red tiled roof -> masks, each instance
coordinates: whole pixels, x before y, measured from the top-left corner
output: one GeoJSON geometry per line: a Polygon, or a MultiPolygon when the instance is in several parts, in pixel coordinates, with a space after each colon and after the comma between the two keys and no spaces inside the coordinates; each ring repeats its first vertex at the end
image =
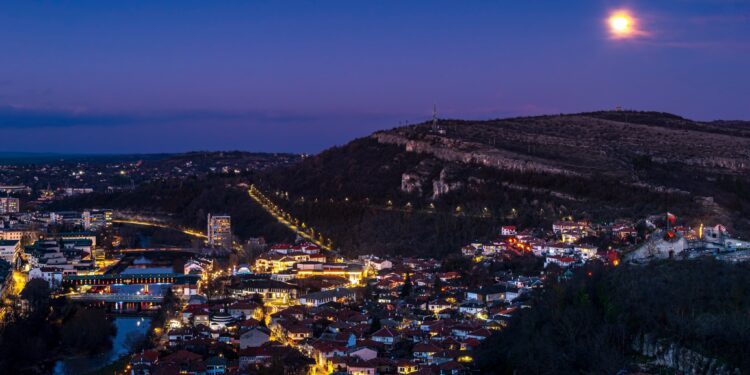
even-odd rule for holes
{"type": "Polygon", "coordinates": [[[431,343],[427,343],[419,342],[421,343],[417,343],[412,349],[412,352],[419,353],[434,353],[442,350],[441,348],[431,343]]]}
{"type": "Polygon", "coordinates": [[[161,363],[172,363],[179,364],[190,363],[190,362],[202,360],[202,356],[196,353],[191,352],[186,350],[178,350],[178,351],[161,359],[161,363]]]}
{"type": "Polygon", "coordinates": [[[550,258],[556,259],[563,262],[568,263],[570,263],[575,262],[575,258],[574,258],[567,256],[550,256],[550,258]]]}
{"type": "Polygon", "coordinates": [[[397,334],[388,328],[384,327],[377,331],[370,336],[375,337],[395,337],[398,335],[397,334]]]}
{"type": "Polygon", "coordinates": [[[474,338],[467,338],[461,343],[463,344],[470,347],[475,347],[480,345],[481,343],[480,341],[474,338]]]}
{"type": "Polygon", "coordinates": [[[152,364],[158,361],[159,357],[159,352],[155,350],[145,350],[145,351],[133,355],[132,362],[147,362],[152,364]]]}

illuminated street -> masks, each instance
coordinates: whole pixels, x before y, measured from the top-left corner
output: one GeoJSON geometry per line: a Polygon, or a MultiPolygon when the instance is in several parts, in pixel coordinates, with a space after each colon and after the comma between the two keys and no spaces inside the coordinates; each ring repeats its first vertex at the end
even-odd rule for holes
{"type": "Polygon", "coordinates": [[[324,243],[324,238],[321,234],[315,235],[316,231],[312,228],[308,227],[302,228],[300,227],[305,224],[296,225],[300,222],[287,213],[282,210],[256,188],[252,185],[248,191],[249,196],[254,200],[265,210],[275,218],[279,222],[299,235],[307,240],[312,242],[324,249],[329,251],[333,250],[331,239],[324,243]]]}

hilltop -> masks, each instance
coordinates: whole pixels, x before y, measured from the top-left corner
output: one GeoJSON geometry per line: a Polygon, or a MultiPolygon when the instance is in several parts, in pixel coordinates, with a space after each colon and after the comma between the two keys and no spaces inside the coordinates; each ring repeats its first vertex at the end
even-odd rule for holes
{"type": "Polygon", "coordinates": [[[620,218],[638,218],[667,210],[675,212],[689,222],[722,222],[741,233],[748,234],[750,206],[750,122],[734,121],[698,122],[671,114],[653,112],[611,111],[477,121],[439,120],[435,129],[429,122],[381,131],[328,150],[288,167],[274,169],[263,177],[262,187],[290,195],[284,205],[302,219],[329,233],[343,247],[358,252],[407,252],[439,254],[455,250],[461,242],[490,235],[501,222],[530,227],[571,215],[600,221],[620,218]]]}

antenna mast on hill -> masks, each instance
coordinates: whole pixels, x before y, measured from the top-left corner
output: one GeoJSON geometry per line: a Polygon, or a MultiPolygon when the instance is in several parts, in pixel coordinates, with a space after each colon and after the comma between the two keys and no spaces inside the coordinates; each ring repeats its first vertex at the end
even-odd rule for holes
{"type": "Polygon", "coordinates": [[[432,121],[432,130],[435,132],[437,132],[437,115],[436,104],[433,104],[432,121]]]}
{"type": "Polygon", "coordinates": [[[445,134],[446,130],[440,126],[438,124],[437,111],[435,103],[433,106],[432,121],[432,130],[434,133],[445,134]]]}

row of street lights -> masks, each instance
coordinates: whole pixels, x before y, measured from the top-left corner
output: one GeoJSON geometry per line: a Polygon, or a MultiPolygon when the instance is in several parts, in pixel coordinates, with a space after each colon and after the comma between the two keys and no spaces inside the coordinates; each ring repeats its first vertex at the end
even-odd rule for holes
{"type": "MultiPolygon", "coordinates": [[[[327,239],[320,233],[315,231],[315,229],[302,222],[285,211],[268,198],[258,189],[252,184],[249,190],[249,195],[261,205],[265,209],[274,216],[281,222],[307,239],[327,250],[333,250],[333,245],[332,239],[327,239]]],[[[274,193],[280,197],[288,199],[288,192],[284,193],[277,192],[274,193]]]]}
{"type": "MultiPolygon", "coordinates": [[[[472,214],[468,213],[464,206],[459,204],[452,208],[452,212],[456,215],[477,216],[475,217],[489,218],[494,216],[491,210],[485,206],[478,213],[472,214]]],[[[399,209],[405,211],[411,211],[415,210],[415,206],[412,202],[408,201],[400,208],[390,199],[385,201],[385,208],[394,210],[399,209]]],[[[434,202],[430,202],[427,206],[422,209],[416,211],[421,211],[429,213],[435,213],[437,208],[434,202]]],[[[281,191],[278,190],[273,193],[276,197],[290,201],[290,197],[289,192],[281,191]]],[[[513,207],[510,212],[503,217],[518,218],[518,211],[513,207]]],[[[383,206],[372,205],[370,197],[367,197],[362,200],[365,205],[372,206],[376,208],[383,208],[383,206]]],[[[295,203],[304,203],[309,201],[303,196],[301,196],[295,200],[295,203]]],[[[348,197],[344,197],[340,202],[347,203],[357,202],[348,197]]],[[[326,200],[330,203],[336,203],[337,200],[333,198],[329,198],[326,200]]],[[[316,203],[320,202],[319,198],[314,198],[311,202],[316,203]]]]}

